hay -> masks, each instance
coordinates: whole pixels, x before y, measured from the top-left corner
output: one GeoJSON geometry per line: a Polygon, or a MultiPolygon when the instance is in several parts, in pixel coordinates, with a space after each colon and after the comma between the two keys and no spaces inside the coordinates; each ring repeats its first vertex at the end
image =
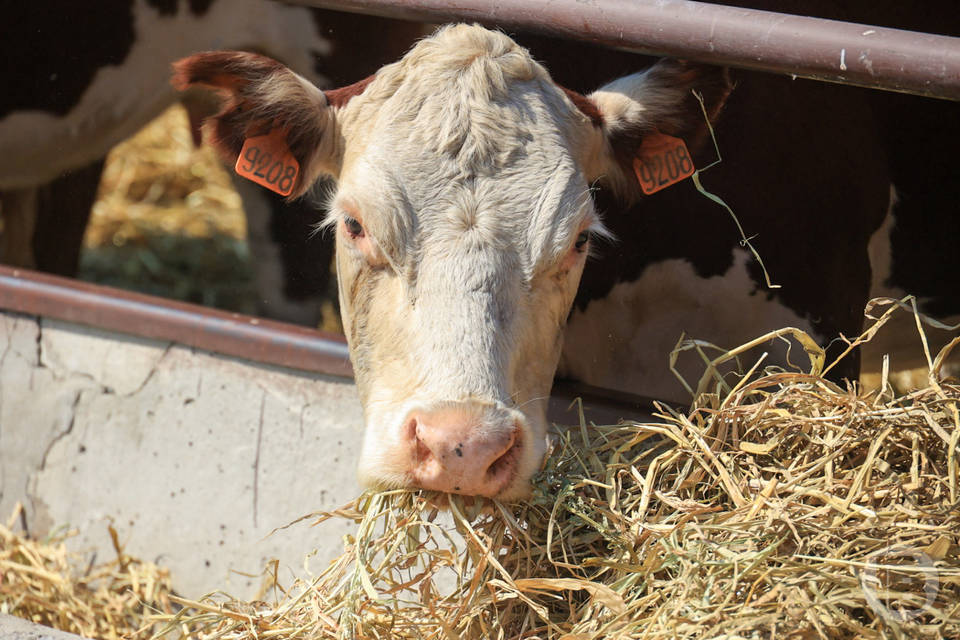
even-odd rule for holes
{"type": "MultiPolygon", "coordinates": [[[[885,382],[879,392],[864,393],[825,381],[822,349],[792,328],[765,338],[796,337],[812,363],[806,372],[753,368],[743,377],[719,374],[722,363],[734,360],[757,341],[709,360],[694,403],[687,412],[659,405],[655,422],[609,426],[578,425],[556,434],[553,450],[535,479],[533,500],[520,506],[417,491],[368,492],[338,511],[305,516],[317,523],[342,517],[358,524],[342,555],[316,576],[308,571],[290,587],[281,586],[272,567],[272,601],[241,602],[219,592],[193,601],[171,595],[166,572],[125,556],[115,538],[117,561],[78,573],[59,538],[46,545],[25,541],[0,527],[0,610],[92,637],[181,637],[234,640],[320,638],[663,639],[812,638],[960,638],[960,383],[942,375],[947,357],[960,343],[957,336],[937,354],[928,353],[930,387],[900,395],[885,382]]],[[[871,338],[903,301],[888,301],[890,308],[851,347],[871,338]]],[[[687,342],[677,349],[705,354],[703,343],[687,342]]]]}
{"type": "Polygon", "coordinates": [[[175,104],[134,136],[115,147],[109,154],[85,236],[78,277],[87,281],[249,314],[258,312],[252,261],[246,240],[247,231],[245,214],[228,172],[209,146],[195,147],[184,107],[175,104]]]}
{"type": "Polygon", "coordinates": [[[246,222],[241,200],[234,188],[229,173],[209,146],[198,147],[194,144],[185,109],[177,103],[135,135],[115,147],[108,156],[98,193],[84,239],[87,248],[143,243],[145,235],[174,234],[197,238],[225,236],[238,240],[246,238],[246,222]]]}
{"type": "MultiPolygon", "coordinates": [[[[249,244],[246,214],[229,172],[209,145],[195,147],[185,108],[177,103],[136,134],[114,148],[108,156],[97,197],[84,238],[78,275],[81,280],[251,315],[272,314],[258,294],[256,266],[249,244]]],[[[331,278],[321,304],[321,330],[343,333],[336,304],[336,281],[331,278]]]]}
{"type": "Polygon", "coordinates": [[[114,528],[109,529],[117,556],[115,560],[95,566],[82,564],[80,557],[68,552],[64,541],[77,532],[64,532],[42,541],[33,540],[13,532],[13,526],[19,515],[19,504],[7,526],[0,525],[0,613],[13,615],[44,625],[102,640],[111,640],[135,636],[148,637],[156,630],[147,618],[155,613],[172,614],[176,608],[170,599],[170,572],[151,563],[142,562],[124,554],[114,528]]]}
{"type": "Polygon", "coordinates": [[[810,346],[812,369],[806,372],[767,371],[732,383],[719,378],[712,367],[693,406],[686,413],[660,406],[654,423],[599,427],[582,424],[559,434],[553,451],[535,480],[532,502],[519,507],[449,496],[449,520],[434,506],[448,498],[426,492],[394,491],[366,494],[338,512],[320,514],[317,523],[336,516],[359,524],[343,555],[318,575],[301,579],[272,602],[239,603],[222,594],[183,604],[191,608],[163,619],[171,631],[188,622],[199,638],[563,638],[960,638],[960,412],[960,385],[939,378],[940,367],[959,337],[931,361],[931,387],[900,396],[890,391],[862,395],[821,378],[822,353],[810,346]]]}

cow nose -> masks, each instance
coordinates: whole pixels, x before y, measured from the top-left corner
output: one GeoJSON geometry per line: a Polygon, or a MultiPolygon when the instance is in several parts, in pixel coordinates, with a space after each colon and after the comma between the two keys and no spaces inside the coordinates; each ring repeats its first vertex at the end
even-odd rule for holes
{"type": "Polygon", "coordinates": [[[427,411],[414,411],[408,416],[406,427],[413,453],[413,481],[420,488],[470,495],[494,497],[510,483],[515,475],[522,438],[522,429],[516,418],[509,412],[487,407],[482,408],[465,403],[427,411]]]}

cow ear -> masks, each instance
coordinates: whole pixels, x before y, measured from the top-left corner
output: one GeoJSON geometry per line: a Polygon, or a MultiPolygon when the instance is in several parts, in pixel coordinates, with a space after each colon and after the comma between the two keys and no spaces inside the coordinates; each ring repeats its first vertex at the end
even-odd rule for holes
{"type": "Polygon", "coordinates": [[[637,197],[640,189],[632,167],[643,139],[654,131],[683,139],[694,156],[709,138],[707,118],[712,122],[717,118],[732,88],[728,69],[664,58],[645,71],[620,78],[604,86],[585,99],[595,112],[587,114],[582,105],[578,105],[590,118],[598,135],[592,156],[585,165],[588,177],[606,184],[628,199],[637,197]],[[703,98],[703,109],[695,96],[694,90],[703,98]]]}
{"type": "Polygon", "coordinates": [[[300,171],[289,197],[295,198],[303,194],[323,174],[338,176],[343,152],[335,114],[324,93],[308,81],[276,61],[261,55],[242,52],[208,52],[194,55],[174,63],[173,86],[182,91],[198,86],[214,89],[224,98],[219,111],[205,119],[204,125],[210,141],[228,162],[235,162],[247,138],[258,136],[280,129],[291,154],[299,163],[300,171]]]}

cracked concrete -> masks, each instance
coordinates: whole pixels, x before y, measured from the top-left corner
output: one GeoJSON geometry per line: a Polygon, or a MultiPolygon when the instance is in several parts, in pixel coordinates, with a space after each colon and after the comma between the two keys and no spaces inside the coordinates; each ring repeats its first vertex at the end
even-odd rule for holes
{"type": "Polygon", "coordinates": [[[32,474],[42,467],[51,445],[71,429],[77,398],[81,391],[95,386],[93,381],[83,376],[66,376],[59,380],[55,379],[54,371],[42,365],[37,347],[41,332],[36,320],[25,316],[14,314],[1,314],[0,319],[0,340],[4,341],[4,355],[0,369],[0,513],[9,514],[17,501],[29,502],[31,497],[26,490],[32,474]]]}
{"type": "Polygon", "coordinates": [[[81,640],[81,636],[65,632],[40,625],[12,616],[0,613],[0,638],[7,640],[81,640]]]}
{"type": "Polygon", "coordinates": [[[249,363],[163,342],[130,337],[55,321],[2,312],[0,316],[0,518],[5,519],[19,500],[26,506],[26,524],[35,536],[67,524],[81,532],[70,544],[74,550],[97,554],[100,560],[113,556],[106,525],[113,523],[129,553],[171,567],[177,590],[191,598],[219,588],[240,597],[253,597],[260,581],[242,574],[259,574],[268,559],[277,558],[291,572],[300,572],[304,557],[314,549],[320,551],[310,563],[318,569],[341,551],[343,537],[353,526],[334,522],[315,529],[304,523],[268,536],[271,531],[313,511],[335,508],[358,494],[354,471],[363,419],[353,385],[344,380],[249,363]]]}
{"type": "Polygon", "coordinates": [[[253,501],[252,505],[253,525],[255,528],[258,523],[258,518],[259,478],[259,469],[262,441],[262,437],[264,421],[264,412],[266,400],[266,392],[264,391],[261,398],[258,424],[257,431],[256,448],[253,466],[253,501]]]}
{"type": "Polygon", "coordinates": [[[172,344],[131,336],[124,336],[122,342],[112,338],[117,335],[103,330],[65,323],[57,320],[42,319],[42,329],[38,342],[40,363],[56,371],[74,375],[85,375],[110,392],[120,395],[128,395],[136,393],[145,385],[172,348],[172,344]]]}

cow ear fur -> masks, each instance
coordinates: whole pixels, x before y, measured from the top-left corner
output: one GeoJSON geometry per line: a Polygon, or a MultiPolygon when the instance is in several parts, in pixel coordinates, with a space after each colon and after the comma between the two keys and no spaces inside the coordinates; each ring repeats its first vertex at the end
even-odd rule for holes
{"type": "Polygon", "coordinates": [[[219,112],[205,119],[204,125],[210,141],[227,161],[235,163],[246,138],[265,134],[277,127],[285,132],[287,145],[300,166],[300,172],[289,198],[299,197],[324,173],[335,177],[339,172],[342,155],[341,137],[338,133],[335,114],[324,93],[304,78],[291,71],[282,64],[264,56],[242,52],[208,52],[194,55],[174,63],[173,85],[181,91],[198,86],[215,89],[224,99],[219,112]]]}
{"type": "Polygon", "coordinates": [[[707,115],[712,123],[718,116],[733,86],[727,69],[664,58],[645,71],[620,78],[604,86],[586,98],[600,115],[598,151],[587,165],[588,177],[610,186],[622,197],[630,201],[640,196],[640,189],[632,168],[633,161],[645,136],[655,131],[682,138],[696,159],[697,153],[709,139],[709,131],[703,111],[693,91],[701,95],[707,115]]]}

